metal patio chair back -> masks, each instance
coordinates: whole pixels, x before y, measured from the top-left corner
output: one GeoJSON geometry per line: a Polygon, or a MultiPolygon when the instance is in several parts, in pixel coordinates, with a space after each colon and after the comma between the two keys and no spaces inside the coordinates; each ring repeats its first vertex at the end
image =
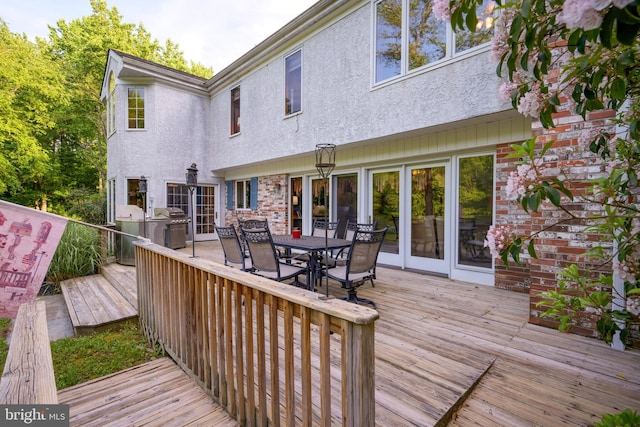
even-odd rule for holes
{"type": "Polygon", "coordinates": [[[373,283],[378,255],[388,228],[387,226],[383,229],[372,231],[366,231],[356,230],[347,258],[346,264],[326,271],[328,277],[341,283],[342,287],[348,289],[348,296],[345,300],[356,303],[364,303],[371,304],[375,309],[375,302],[357,296],[357,289],[369,279],[373,283]]]}
{"type": "Polygon", "coordinates": [[[313,224],[312,236],[325,237],[325,227],[327,230],[327,234],[328,238],[335,238],[340,222],[341,221],[326,221],[322,218],[315,218],[313,224]]]}
{"type": "Polygon", "coordinates": [[[344,239],[349,240],[353,240],[354,235],[357,230],[364,231],[374,231],[378,221],[374,221],[371,223],[357,223],[356,221],[348,220],[346,226],[344,239]]]}
{"type": "Polygon", "coordinates": [[[251,259],[249,255],[245,252],[243,248],[236,230],[233,225],[227,226],[214,226],[218,235],[225,257],[225,265],[233,264],[240,265],[240,268],[244,271],[252,271],[251,259]]]}
{"type": "Polygon", "coordinates": [[[295,283],[299,285],[298,276],[302,274],[307,274],[308,268],[281,262],[271,236],[269,229],[248,229],[240,228],[243,235],[249,251],[252,263],[253,273],[278,281],[283,281],[288,279],[295,278],[295,283]]]}

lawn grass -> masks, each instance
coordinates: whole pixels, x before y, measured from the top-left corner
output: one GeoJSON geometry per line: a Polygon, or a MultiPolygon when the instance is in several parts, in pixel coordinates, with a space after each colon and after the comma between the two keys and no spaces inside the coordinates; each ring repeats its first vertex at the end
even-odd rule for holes
{"type": "Polygon", "coordinates": [[[51,348],[57,389],[59,390],[132,367],[156,359],[161,354],[150,348],[148,342],[142,333],[137,322],[133,322],[116,331],[108,331],[91,334],[60,339],[51,343],[51,348]]]}
{"type": "MultiPolygon", "coordinates": [[[[132,322],[117,330],[66,338],[51,342],[51,350],[57,389],[59,390],[132,367],[158,358],[162,355],[150,347],[137,322],[132,322]]],[[[4,369],[8,348],[6,337],[10,329],[11,319],[0,319],[0,369],[4,369]]]]}
{"type": "Polygon", "coordinates": [[[0,318],[0,367],[3,371],[5,363],[7,357],[8,351],[7,337],[10,330],[11,320],[6,318],[0,318]]]}

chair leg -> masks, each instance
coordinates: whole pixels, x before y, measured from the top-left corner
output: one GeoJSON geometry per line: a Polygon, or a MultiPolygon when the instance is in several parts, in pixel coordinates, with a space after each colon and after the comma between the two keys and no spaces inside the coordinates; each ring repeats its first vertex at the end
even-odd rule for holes
{"type": "Polygon", "coordinates": [[[356,288],[353,288],[353,287],[348,289],[348,293],[346,298],[344,300],[354,303],[359,305],[363,303],[365,304],[369,304],[375,309],[376,309],[376,305],[374,301],[367,299],[358,297],[357,294],[356,288]]]}

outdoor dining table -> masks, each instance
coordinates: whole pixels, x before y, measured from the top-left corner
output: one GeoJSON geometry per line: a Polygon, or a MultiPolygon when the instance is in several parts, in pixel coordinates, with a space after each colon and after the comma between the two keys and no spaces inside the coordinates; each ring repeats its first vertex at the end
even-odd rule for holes
{"type": "MultiPolygon", "coordinates": [[[[313,291],[316,281],[320,276],[320,255],[325,249],[325,237],[321,236],[308,236],[304,235],[299,238],[295,238],[291,235],[272,235],[274,245],[285,248],[289,253],[291,249],[301,250],[309,254],[309,258],[308,265],[310,273],[310,279],[307,284],[307,288],[313,291]]],[[[351,246],[351,241],[344,239],[328,238],[326,241],[326,247],[329,251],[341,249],[351,246]]]]}

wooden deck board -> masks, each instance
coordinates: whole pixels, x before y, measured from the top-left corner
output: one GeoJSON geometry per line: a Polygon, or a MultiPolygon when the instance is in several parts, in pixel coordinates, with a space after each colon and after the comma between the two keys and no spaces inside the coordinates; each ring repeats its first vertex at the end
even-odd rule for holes
{"type": "Polygon", "coordinates": [[[58,393],[59,402],[70,404],[70,426],[171,426],[200,425],[237,426],[237,422],[218,406],[214,404],[208,395],[197,387],[183,371],[169,359],[163,358],[99,379],[63,390],[58,393]]]}
{"type": "MultiPolygon", "coordinates": [[[[528,323],[529,295],[388,268],[379,267],[375,287],[364,285],[357,294],[376,301],[381,318],[375,324],[376,374],[376,426],[423,425],[443,425],[441,418],[453,405],[461,404],[448,424],[457,427],[478,426],[530,426],[589,425],[599,420],[602,413],[640,406],[640,351],[618,352],[597,340],[563,333],[528,323]],[[482,373],[480,381],[463,401],[457,401],[482,373]]],[[[220,262],[224,259],[218,242],[202,242],[196,249],[200,257],[220,262]]],[[[330,283],[330,294],[344,298],[345,291],[330,283]]],[[[84,408],[91,408],[91,396],[78,396],[84,408]]],[[[332,372],[332,389],[338,387],[339,372],[332,372]]],[[[145,382],[143,373],[131,381],[145,382]]],[[[104,399],[110,391],[94,392],[104,399]]],[[[113,387],[124,387],[125,383],[112,382],[113,387]]],[[[209,415],[202,415],[201,420],[209,420],[209,415]]],[[[311,363],[318,363],[314,355],[311,363]]]]}

